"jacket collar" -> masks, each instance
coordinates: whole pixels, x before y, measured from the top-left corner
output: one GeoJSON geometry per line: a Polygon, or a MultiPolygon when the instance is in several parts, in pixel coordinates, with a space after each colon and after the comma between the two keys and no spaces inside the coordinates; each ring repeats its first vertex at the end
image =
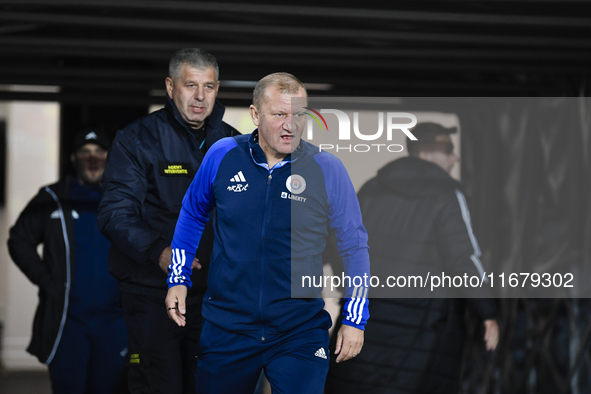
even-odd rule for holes
{"type": "Polygon", "coordinates": [[[71,190],[72,180],[74,175],[67,174],[55,183],[47,186],[55,193],[58,198],[62,203],[70,201],[71,197],[71,190]]]}
{"type": "MultiPolygon", "coordinates": [[[[259,136],[258,129],[255,129],[251,134],[248,141],[249,149],[253,160],[257,165],[262,166],[267,165],[267,160],[265,155],[259,143],[259,136]]],[[[304,152],[302,144],[303,144],[303,140],[301,140],[299,145],[293,153],[287,156],[279,162],[284,164],[278,165],[280,166],[297,161],[303,152],[304,152]]]]}

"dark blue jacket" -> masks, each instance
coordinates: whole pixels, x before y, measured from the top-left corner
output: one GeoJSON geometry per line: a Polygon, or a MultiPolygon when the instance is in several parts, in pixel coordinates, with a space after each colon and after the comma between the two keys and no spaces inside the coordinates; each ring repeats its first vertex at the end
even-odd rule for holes
{"type": "MultiPolygon", "coordinates": [[[[109,270],[119,281],[121,291],[139,294],[152,294],[166,296],[166,275],[158,265],[159,255],[166,246],[170,245],[183,197],[203,159],[203,155],[197,142],[172,101],[168,99],[165,108],[138,119],[118,132],[109,155],[106,169],[103,178],[103,197],[99,205],[98,222],[100,230],[112,243],[109,259],[109,270]]],[[[222,121],[225,108],[217,100],[214,109],[207,121],[206,148],[221,138],[239,134],[235,129],[222,121]]],[[[210,254],[204,244],[201,263],[207,264],[210,254]]],[[[205,281],[201,280],[201,292],[205,291],[205,281]]]]}
{"type": "MultiPolygon", "coordinates": [[[[79,201],[72,200],[72,178],[66,177],[58,182],[40,189],[38,193],[27,205],[10,231],[8,246],[11,257],[31,282],[39,287],[39,304],[35,314],[31,342],[26,350],[48,365],[53,360],[59,345],[66,320],[71,317],[70,307],[72,283],[76,272],[77,253],[76,248],[76,223],[80,216],[74,207],[79,201]],[[39,244],[43,244],[43,252],[41,257],[37,251],[39,244]]],[[[91,278],[91,287],[79,288],[86,298],[82,301],[86,312],[96,320],[121,316],[117,303],[119,296],[116,287],[103,286],[95,282],[98,278],[91,278]],[[90,291],[102,287],[102,292],[98,300],[92,298],[90,291]]],[[[82,287],[86,282],[78,277],[76,285],[82,287]]],[[[111,279],[106,272],[98,275],[105,280],[111,279]]],[[[93,234],[91,245],[96,243],[98,234],[93,234]]],[[[92,265],[95,270],[100,271],[101,265],[92,265]]],[[[98,242],[99,247],[107,246],[105,242],[98,242]]],[[[99,249],[99,256],[107,253],[99,249]]]]}
{"type": "MultiPolygon", "coordinates": [[[[317,278],[322,275],[322,257],[329,226],[335,230],[348,275],[352,277],[369,275],[369,262],[366,231],[362,223],[358,202],[350,179],[342,163],[333,155],[303,141],[296,151],[269,170],[264,154],[257,141],[258,131],[250,135],[223,139],[213,146],[184,198],[172,245],[173,251],[172,269],[168,279],[171,287],[182,283],[190,287],[190,265],[211,208],[217,207],[214,250],[211,263],[208,291],[205,296],[202,313],[206,320],[228,331],[239,332],[261,340],[271,339],[308,321],[321,311],[324,305],[319,288],[302,284],[302,275],[317,278]]],[[[368,316],[367,288],[350,286],[348,290],[345,323],[363,330],[368,316]]]]}

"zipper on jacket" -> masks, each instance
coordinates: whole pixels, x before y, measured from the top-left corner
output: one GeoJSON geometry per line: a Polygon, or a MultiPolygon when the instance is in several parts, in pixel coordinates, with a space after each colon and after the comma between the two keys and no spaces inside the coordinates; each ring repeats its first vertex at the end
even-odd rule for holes
{"type": "Polygon", "coordinates": [[[50,194],[57,204],[61,223],[66,252],[66,268],[67,276],[65,298],[61,321],[57,336],[51,352],[45,363],[45,364],[49,365],[54,357],[60,342],[66,320],[69,303],[69,295],[71,284],[70,246],[66,227],[66,223],[64,213],[60,202],[57,196],[49,187],[45,187],[45,190],[50,194]]]}
{"type": "Polygon", "coordinates": [[[265,332],[265,325],[263,309],[263,297],[264,293],[263,289],[265,269],[264,253],[265,249],[265,244],[264,235],[266,232],[266,221],[269,210],[266,208],[269,203],[270,197],[270,185],[272,181],[272,174],[274,170],[284,167],[285,165],[293,163],[293,161],[281,161],[275,164],[273,168],[269,168],[268,163],[259,163],[255,158],[251,147],[250,150],[250,154],[251,158],[256,165],[267,170],[268,171],[268,175],[266,183],[266,187],[265,198],[263,206],[263,220],[261,230],[261,257],[260,261],[261,275],[261,282],[259,296],[259,311],[262,328],[261,341],[266,341],[265,332]]]}
{"type": "Polygon", "coordinates": [[[207,138],[207,131],[205,131],[205,136],[201,144],[199,144],[197,139],[193,133],[188,129],[186,129],[187,133],[189,134],[189,138],[194,142],[195,146],[197,146],[197,150],[200,154],[200,157],[197,158],[200,160],[200,166],[203,161],[205,154],[201,149],[204,143],[205,145],[207,138]]]}
{"type": "Polygon", "coordinates": [[[272,180],[272,173],[273,169],[269,169],[269,174],[267,178],[266,186],[266,190],[264,203],[264,207],[263,224],[261,232],[261,238],[262,242],[261,247],[261,279],[259,299],[259,309],[262,327],[262,332],[261,341],[265,341],[265,324],[263,310],[263,297],[264,293],[263,288],[264,283],[265,267],[265,241],[267,214],[269,210],[266,208],[269,202],[270,189],[270,185],[272,180]]]}

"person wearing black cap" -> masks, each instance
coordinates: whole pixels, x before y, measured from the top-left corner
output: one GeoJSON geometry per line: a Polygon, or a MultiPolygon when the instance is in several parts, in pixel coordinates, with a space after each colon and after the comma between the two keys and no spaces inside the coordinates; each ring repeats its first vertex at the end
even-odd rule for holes
{"type": "Polygon", "coordinates": [[[128,346],[128,338],[122,312],[118,306],[119,296],[117,281],[108,273],[107,260],[110,243],[99,231],[96,221],[98,205],[101,195],[101,181],[111,140],[102,130],[92,128],[75,134],[71,159],[75,172],[75,176],[66,176],[57,183],[43,187],[28,204],[10,231],[8,243],[10,256],[31,282],[39,287],[39,305],[34,319],[32,340],[27,350],[48,366],[54,394],[114,393],[121,378],[128,346]],[[37,246],[43,244],[42,257],[37,252],[37,246]]]}

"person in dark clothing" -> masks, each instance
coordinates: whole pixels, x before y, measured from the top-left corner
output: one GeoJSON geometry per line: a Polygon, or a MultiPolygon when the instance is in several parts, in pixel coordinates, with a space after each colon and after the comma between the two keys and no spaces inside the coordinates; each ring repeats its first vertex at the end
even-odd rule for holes
{"type": "Polygon", "coordinates": [[[11,257],[30,280],[39,287],[39,304],[34,320],[32,340],[28,350],[42,362],[48,364],[53,392],[59,394],[114,393],[123,370],[128,346],[128,338],[122,312],[118,305],[119,293],[116,280],[108,273],[107,260],[110,243],[99,231],[96,222],[98,204],[101,196],[100,181],[104,170],[110,139],[99,129],[89,129],[75,135],[74,153],[70,156],[76,172],[76,177],[66,177],[55,184],[44,187],[26,207],[11,230],[8,244],[11,257]],[[42,258],[37,254],[38,244],[44,245],[42,258]]]}
{"type": "Polygon", "coordinates": [[[197,348],[201,329],[201,315],[200,308],[206,287],[207,267],[212,248],[213,230],[209,225],[199,251],[191,266],[204,270],[196,270],[192,278],[194,285],[187,302],[193,306],[185,327],[179,327],[168,319],[164,306],[167,289],[167,268],[171,260],[171,241],[184,194],[201,164],[205,153],[213,143],[222,138],[239,134],[235,129],[222,121],[225,109],[216,99],[219,85],[219,71],[216,59],[210,54],[193,47],[177,51],[170,60],[169,76],[166,80],[167,100],[165,108],[138,119],[118,132],[108,159],[104,177],[104,194],[99,206],[98,224],[102,232],[112,243],[109,258],[109,270],[118,279],[122,305],[130,337],[129,388],[132,393],[164,393],[169,394],[194,393],[197,348]]]}
{"type": "MultiPolygon", "coordinates": [[[[364,224],[368,232],[372,270],[372,274],[382,276],[386,274],[424,272],[483,276],[484,270],[479,259],[480,251],[471,228],[469,212],[459,183],[448,174],[459,159],[454,153],[450,133],[454,131],[433,123],[422,123],[412,130],[418,141],[406,140],[410,156],[393,161],[380,169],[377,176],[366,183],[358,193],[364,224]]],[[[373,325],[367,327],[365,335],[366,343],[362,353],[349,363],[341,364],[331,363],[325,393],[449,393],[458,394],[464,338],[464,312],[466,303],[476,316],[484,322],[486,350],[494,350],[498,342],[499,330],[496,320],[497,309],[494,300],[487,298],[471,298],[465,295],[464,299],[444,298],[371,298],[373,325]]]]}

